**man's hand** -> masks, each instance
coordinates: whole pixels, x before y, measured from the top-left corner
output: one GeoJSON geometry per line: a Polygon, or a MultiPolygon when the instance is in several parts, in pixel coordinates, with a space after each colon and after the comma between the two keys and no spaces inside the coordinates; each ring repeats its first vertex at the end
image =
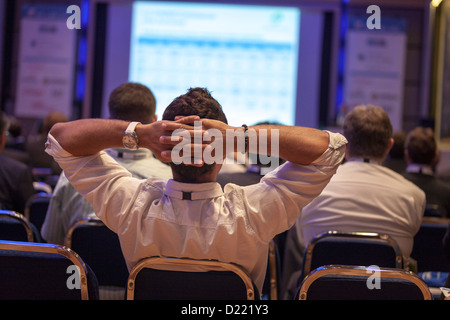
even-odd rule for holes
{"type": "MultiPolygon", "coordinates": [[[[157,121],[147,125],[138,125],[136,129],[137,135],[140,140],[140,147],[149,148],[158,159],[164,162],[172,162],[172,149],[186,138],[187,135],[192,138],[191,148],[194,148],[193,140],[194,134],[194,121],[200,121],[199,116],[188,116],[184,117],[176,117],[176,121],[169,121],[165,120],[157,121]],[[186,133],[181,137],[180,132],[186,133]]],[[[203,130],[196,134],[204,134],[203,130]]],[[[203,148],[207,145],[206,143],[203,148]]]]}
{"type": "Polygon", "coordinates": [[[190,116],[186,117],[176,117],[174,121],[162,121],[159,129],[153,132],[159,132],[160,136],[158,145],[154,145],[152,151],[161,160],[165,162],[175,162],[175,158],[183,163],[187,165],[201,166],[205,161],[204,157],[206,151],[214,158],[216,150],[210,146],[214,141],[216,149],[220,144],[220,148],[225,149],[226,129],[234,129],[221,121],[206,119],[201,119],[196,116],[190,116]],[[213,137],[210,135],[211,129],[215,129],[213,137]]]}

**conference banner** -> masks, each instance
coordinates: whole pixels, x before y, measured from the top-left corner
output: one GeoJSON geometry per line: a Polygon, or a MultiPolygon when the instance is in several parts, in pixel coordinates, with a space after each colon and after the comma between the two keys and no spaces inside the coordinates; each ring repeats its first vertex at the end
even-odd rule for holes
{"type": "Polygon", "coordinates": [[[406,24],[405,20],[381,17],[381,29],[369,29],[366,24],[367,17],[349,17],[349,27],[346,39],[346,54],[344,74],[344,104],[347,112],[359,104],[373,104],[381,107],[389,114],[394,130],[400,130],[402,126],[404,80],[407,38],[406,33],[406,24]]]}
{"type": "Polygon", "coordinates": [[[15,110],[15,116],[42,118],[52,111],[60,111],[70,117],[71,113],[74,87],[74,77],[76,58],[76,31],[67,28],[66,22],[69,16],[66,12],[68,6],[62,5],[24,4],[22,7],[20,27],[20,39],[18,59],[18,67],[15,110]]]}

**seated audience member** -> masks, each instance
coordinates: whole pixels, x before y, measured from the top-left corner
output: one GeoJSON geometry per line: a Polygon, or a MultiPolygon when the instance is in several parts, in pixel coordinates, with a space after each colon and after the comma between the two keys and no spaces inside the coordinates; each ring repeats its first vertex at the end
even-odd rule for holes
{"type": "Polygon", "coordinates": [[[344,232],[372,232],[390,235],[396,242],[406,259],[410,256],[413,245],[413,239],[420,226],[425,206],[425,195],[423,191],[399,174],[381,165],[393,144],[391,122],[385,111],[378,106],[356,106],[345,118],[343,129],[344,135],[348,141],[346,152],[346,162],[340,166],[328,185],[324,189],[322,193],[303,208],[302,213],[292,229],[287,235],[282,285],[284,293],[291,298],[295,293],[298,283],[304,250],[315,235],[332,230],[344,232]],[[299,242],[293,245],[289,244],[293,239],[299,242]]]}
{"type": "Polygon", "coordinates": [[[28,136],[27,140],[25,144],[25,149],[29,156],[30,161],[32,168],[42,168],[51,169],[51,174],[56,175],[61,174],[61,169],[58,164],[54,161],[52,157],[45,153],[45,146],[46,138],[50,129],[55,123],[62,122],[67,122],[67,117],[63,113],[56,111],[51,111],[44,119],[39,134],[33,135],[28,136]]]}
{"type": "Polygon", "coordinates": [[[405,158],[405,151],[404,153],[406,135],[404,131],[396,131],[393,135],[394,143],[388,155],[383,163],[383,165],[401,174],[405,171],[407,164],[405,158]]]}
{"type": "MultiPolygon", "coordinates": [[[[194,136],[193,121],[200,121],[205,132],[211,129],[222,134],[224,139],[221,147],[225,145],[227,129],[234,132],[243,128],[229,126],[219,103],[204,88],[191,88],[187,93],[174,99],[164,112],[163,120],[146,125],[117,120],[87,119],[56,125],[50,132],[46,149],[58,162],[75,188],[91,202],[97,215],[107,226],[118,234],[128,268],[132,268],[141,259],[153,256],[186,257],[194,259],[211,259],[234,263],[242,267],[254,281],[260,293],[265,276],[268,254],[268,244],[275,235],[291,227],[303,207],[321,192],[343,159],[346,140],[342,135],[310,128],[278,126],[263,127],[278,133],[279,156],[288,161],[263,177],[259,183],[244,187],[231,184],[225,185],[224,192],[216,180],[222,160],[207,161],[197,164],[172,162],[172,154],[182,139],[176,135],[182,129],[194,136]],[[140,148],[148,148],[160,159],[170,163],[174,179],[150,178],[142,181],[135,178],[100,150],[122,146],[122,137],[126,128],[136,134],[140,148]]],[[[256,126],[247,128],[256,140],[261,140],[259,133],[260,127],[256,126]]],[[[256,144],[247,143],[245,149],[237,150],[239,143],[234,144],[235,151],[255,151],[256,144]]],[[[267,136],[267,145],[271,145],[272,134],[267,136]]],[[[214,149],[221,154],[216,142],[214,149]]],[[[203,157],[208,147],[212,148],[212,143],[206,146],[203,157]]],[[[189,159],[189,153],[182,156],[189,159]]]]}
{"type": "Polygon", "coordinates": [[[4,150],[7,137],[8,121],[5,115],[0,112],[0,193],[0,205],[2,210],[12,210],[23,214],[27,200],[35,193],[33,186],[33,179],[30,167],[23,163],[7,156],[1,153],[4,150]]]}
{"type": "Polygon", "coordinates": [[[408,165],[403,176],[407,179],[411,181],[424,191],[426,195],[427,205],[438,205],[441,216],[446,217],[450,217],[450,184],[442,180],[435,176],[435,168],[438,162],[439,156],[439,151],[434,136],[433,130],[429,128],[417,127],[408,134],[405,146],[405,155],[408,165]]]}
{"type": "MultiPolygon", "coordinates": [[[[83,196],[79,194],[69,182],[63,172],[60,176],[52,197],[41,232],[44,239],[48,242],[62,244],[69,228],[78,220],[84,217],[95,216],[93,207],[83,196]]],[[[126,121],[139,121],[144,124],[150,123],[156,120],[155,110],[156,106],[155,98],[151,90],[147,87],[138,83],[124,83],[113,90],[110,95],[108,103],[110,116],[111,119],[118,119],[126,121]]],[[[130,150],[123,148],[111,148],[104,151],[134,176],[139,179],[145,179],[151,177],[157,177],[169,179],[172,175],[170,167],[154,157],[149,149],[130,150]]]]}
{"type": "Polygon", "coordinates": [[[19,161],[30,167],[30,161],[29,156],[27,152],[25,152],[25,138],[22,133],[22,126],[19,120],[13,116],[7,116],[9,124],[7,139],[4,149],[2,153],[4,155],[19,161]]]}

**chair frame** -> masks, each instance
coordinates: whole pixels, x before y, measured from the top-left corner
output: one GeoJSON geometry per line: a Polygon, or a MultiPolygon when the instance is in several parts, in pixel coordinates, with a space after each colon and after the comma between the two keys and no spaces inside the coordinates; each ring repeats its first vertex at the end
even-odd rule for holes
{"type": "MultiPolygon", "coordinates": [[[[316,269],[306,277],[301,286],[298,295],[298,300],[306,300],[308,295],[308,290],[312,283],[321,277],[328,275],[347,275],[352,276],[371,277],[367,270],[373,271],[367,267],[363,266],[330,265],[327,265],[316,269]]],[[[432,300],[432,297],[429,288],[423,280],[412,272],[403,269],[391,268],[379,268],[380,278],[400,279],[412,282],[414,284],[419,288],[423,295],[425,300],[432,300]]]]}
{"type": "Polygon", "coordinates": [[[424,216],[421,223],[439,224],[449,225],[448,224],[450,223],[450,218],[435,217],[425,216],[424,216]]]}
{"type": "Polygon", "coordinates": [[[277,300],[278,298],[278,271],[279,267],[277,261],[276,245],[273,239],[269,243],[269,252],[268,256],[269,272],[270,272],[269,277],[270,289],[269,287],[270,300],[277,300]]]}
{"type": "Polygon", "coordinates": [[[0,243],[0,250],[17,251],[28,252],[57,254],[65,257],[71,261],[74,265],[78,267],[80,278],[80,290],[82,300],[89,300],[88,289],[88,284],[87,277],[86,266],[82,259],[75,252],[70,249],[63,246],[51,244],[43,243],[32,243],[13,241],[5,241],[1,240],[0,243]]]}
{"type": "Polygon", "coordinates": [[[9,217],[16,220],[21,223],[24,227],[27,235],[27,238],[28,242],[33,242],[36,240],[33,233],[33,229],[28,219],[23,215],[17,212],[8,210],[0,210],[0,217],[9,217]]]}
{"type": "Polygon", "coordinates": [[[167,266],[166,270],[189,271],[198,271],[200,266],[205,271],[211,270],[218,271],[230,271],[238,275],[242,280],[246,288],[247,294],[247,300],[255,300],[255,291],[253,283],[250,278],[241,268],[236,265],[229,263],[210,260],[198,260],[182,258],[156,257],[151,257],[143,259],[135,265],[131,271],[128,279],[126,299],[129,300],[134,300],[135,281],[138,274],[144,268],[161,269],[161,266],[167,266]]]}
{"type": "Polygon", "coordinates": [[[320,240],[329,237],[349,238],[362,239],[377,240],[381,240],[385,241],[392,246],[395,252],[395,267],[400,269],[403,268],[403,257],[399,248],[396,242],[392,238],[387,235],[377,233],[361,232],[349,232],[329,231],[327,232],[321,233],[315,236],[308,245],[305,252],[304,267],[303,273],[303,277],[307,276],[311,271],[311,264],[313,252],[316,245],[320,240]]]}

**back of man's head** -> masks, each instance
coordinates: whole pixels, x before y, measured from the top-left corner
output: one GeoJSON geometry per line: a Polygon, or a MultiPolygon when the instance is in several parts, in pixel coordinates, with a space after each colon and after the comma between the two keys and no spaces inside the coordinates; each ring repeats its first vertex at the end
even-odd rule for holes
{"type": "Polygon", "coordinates": [[[410,132],[407,137],[405,146],[409,158],[412,163],[430,165],[432,165],[436,157],[437,153],[437,147],[435,139],[433,130],[430,128],[421,127],[417,127],[410,132]]]}
{"type": "Polygon", "coordinates": [[[109,108],[110,118],[128,121],[138,121],[144,124],[150,123],[154,121],[156,106],[156,100],[151,90],[143,84],[128,82],[122,84],[113,90],[110,95],[108,105],[109,103],[109,108]]]}
{"type": "Polygon", "coordinates": [[[227,119],[219,102],[212,97],[210,92],[205,88],[200,88],[190,88],[186,94],[181,95],[173,100],[165,110],[163,116],[163,120],[174,120],[176,116],[182,116],[197,115],[201,118],[212,119],[221,121],[227,124],[227,119]]]}
{"type": "Polygon", "coordinates": [[[381,107],[370,105],[366,106],[358,106],[348,113],[345,119],[343,128],[344,130],[344,135],[348,141],[348,153],[350,157],[360,157],[380,160],[384,160],[390,150],[392,134],[392,126],[388,115],[381,107]]]}
{"type": "MultiPolygon", "coordinates": [[[[227,123],[227,119],[218,101],[214,99],[206,88],[190,88],[187,93],[175,98],[169,105],[164,112],[163,116],[163,120],[174,120],[176,116],[182,116],[197,115],[201,118],[217,120],[227,123]]],[[[215,164],[205,164],[200,167],[196,167],[183,164],[178,164],[170,163],[172,170],[180,176],[184,182],[195,182],[203,175],[211,171],[214,165],[215,164]]]]}
{"type": "Polygon", "coordinates": [[[389,154],[392,159],[403,159],[404,157],[404,151],[405,147],[406,135],[404,131],[400,130],[393,133],[393,135],[394,143],[392,148],[389,153],[389,154]]]}
{"type": "Polygon", "coordinates": [[[63,113],[58,111],[51,111],[43,120],[42,131],[46,136],[55,123],[66,122],[68,121],[68,120],[67,116],[63,113]]]}

